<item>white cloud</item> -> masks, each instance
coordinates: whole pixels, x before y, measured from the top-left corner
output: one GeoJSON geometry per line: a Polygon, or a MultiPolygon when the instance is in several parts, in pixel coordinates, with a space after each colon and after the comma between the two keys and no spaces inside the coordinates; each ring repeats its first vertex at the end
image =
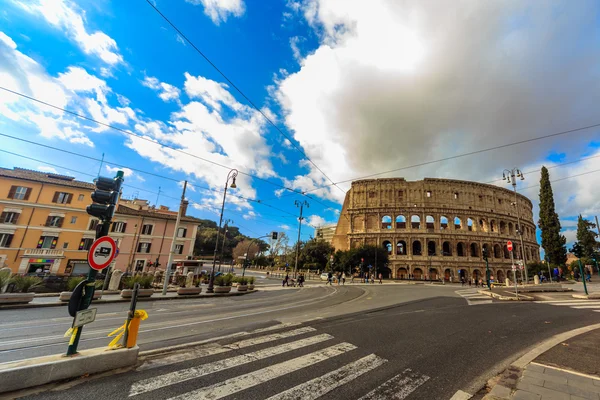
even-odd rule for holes
{"type": "Polygon", "coordinates": [[[140,182],[145,182],[145,178],[138,174],[129,168],[125,167],[112,167],[108,165],[105,165],[106,170],[111,176],[115,176],[118,171],[123,171],[124,175],[124,178],[128,178],[137,180],[140,182]]]}
{"type": "Polygon", "coordinates": [[[247,211],[243,216],[244,219],[247,220],[255,219],[257,215],[254,211],[247,211]]]}
{"type": "Polygon", "coordinates": [[[39,171],[47,172],[55,174],[58,174],[58,172],[54,167],[46,166],[38,166],[37,169],[39,171]]]}
{"type": "Polygon", "coordinates": [[[17,47],[17,46],[13,39],[8,36],[3,32],[0,32],[0,41],[1,41],[7,46],[11,49],[15,50],[17,47]]]}
{"type": "Polygon", "coordinates": [[[142,85],[157,91],[159,92],[159,98],[166,102],[173,100],[179,100],[180,93],[181,93],[180,89],[170,84],[164,82],[160,82],[156,77],[150,77],[146,76],[144,80],[142,81],[142,85]]]}
{"type": "Polygon", "coordinates": [[[223,104],[236,111],[241,111],[246,108],[236,100],[232,94],[228,91],[228,87],[226,84],[217,82],[200,76],[195,77],[186,72],[184,75],[186,79],[184,86],[184,90],[189,97],[193,99],[200,99],[207,105],[218,111],[221,111],[221,105],[223,104]]]}
{"type": "Polygon", "coordinates": [[[324,225],[327,223],[325,219],[320,216],[316,215],[310,215],[306,220],[307,224],[308,224],[314,227],[319,227],[324,225]]]}
{"type": "Polygon", "coordinates": [[[217,25],[226,21],[229,15],[239,17],[243,15],[245,11],[245,5],[243,0],[186,0],[186,2],[196,5],[202,4],[204,8],[204,13],[211,18],[212,21],[217,25]]]}
{"type": "Polygon", "coordinates": [[[176,35],[176,41],[179,43],[184,44],[182,45],[187,46],[187,43],[186,42],[181,35],[177,34],[176,35]]]}
{"type": "Polygon", "coordinates": [[[284,230],[287,231],[293,230],[292,229],[289,225],[285,224],[283,224],[278,227],[284,230]]]}
{"type": "Polygon", "coordinates": [[[296,61],[301,62],[302,58],[302,55],[298,45],[303,39],[298,36],[294,36],[290,38],[290,46],[292,50],[294,58],[296,61]]]}
{"type": "MultiPolygon", "coordinates": [[[[186,188],[186,190],[192,192],[196,192],[196,188],[191,184],[188,181],[186,188]]],[[[178,184],[179,187],[183,189],[185,181],[179,181],[178,184]]]]}
{"type": "Polygon", "coordinates": [[[123,62],[123,58],[119,51],[116,41],[101,31],[89,32],[85,25],[85,15],[83,11],[76,10],[73,4],[65,0],[38,0],[25,3],[19,2],[18,4],[24,9],[31,13],[40,14],[53,26],[64,31],[73,40],[74,40],[85,54],[97,56],[106,63],[112,66],[123,62]]]}

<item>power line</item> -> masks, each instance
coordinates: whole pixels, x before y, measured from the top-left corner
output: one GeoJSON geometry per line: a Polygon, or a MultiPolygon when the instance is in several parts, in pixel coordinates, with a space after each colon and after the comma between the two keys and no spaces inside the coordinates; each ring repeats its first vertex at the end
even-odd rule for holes
{"type": "Polygon", "coordinates": [[[219,69],[195,44],[173,23],[149,0],[145,0],[185,41],[186,41],[206,60],[237,92],[257,111],[262,115],[265,120],[290,142],[293,147],[308,161],[328,180],[341,191],[345,193],[346,192],[342,189],[319,168],[316,163],[312,161],[300,147],[295,144],[293,140],[276,125],[252,100],[219,69]]]}

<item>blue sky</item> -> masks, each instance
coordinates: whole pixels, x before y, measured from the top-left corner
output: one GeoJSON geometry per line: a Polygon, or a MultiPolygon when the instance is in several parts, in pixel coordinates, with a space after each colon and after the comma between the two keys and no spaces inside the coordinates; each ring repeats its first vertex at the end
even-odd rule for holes
{"type": "MultiPolygon", "coordinates": [[[[598,124],[600,31],[598,3],[582,1],[575,7],[568,1],[538,2],[465,1],[449,12],[434,1],[348,0],[259,1],[253,0],[155,0],[155,5],[289,137],[335,182],[567,130],[598,124]]],[[[251,237],[278,229],[296,238],[295,200],[309,200],[303,239],[307,239],[317,225],[336,221],[348,183],[316,189],[331,182],[313,166],[144,1],[0,0],[0,86],[31,96],[254,176],[240,175],[234,194],[260,202],[229,196],[225,215],[251,237]],[[312,192],[312,198],[286,194],[280,186],[312,192]]],[[[190,212],[197,217],[216,219],[227,169],[0,91],[0,133],[67,150],[110,162],[102,167],[101,174],[112,175],[116,163],[127,166],[125,197],[137,195],[154,203],[160,186],[159,203],[176,207],[183,179],[193,182],[187,196],[196,204],[190,212]]],[[[588,159],[551,169],[558,210],[570,243],[574,237],[573,219],[579,212],[589,217],[600,211],[600,201],[587,188],[600,182],[597,127],[534,142],[383,175],[416,179],[442,177],[486,182],[498,178],[504,168],[515,166],[531,172],[521,187],[537,206],[538,167],[588,159]]],[[[2,149],[44,161],[40,162],[0,152],[1,166],[54,170],[88,180],[99,171],[99,162],[2,137],[2,149]]]]}

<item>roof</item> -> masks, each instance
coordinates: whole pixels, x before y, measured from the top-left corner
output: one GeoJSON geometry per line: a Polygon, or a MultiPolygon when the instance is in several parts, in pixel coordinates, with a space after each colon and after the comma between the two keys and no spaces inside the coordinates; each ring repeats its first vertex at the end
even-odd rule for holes
{"type": "MultiPolygon", "coordinates": [[[[126,215],[138,216],[157,219],[176,220],[177,216],[146,210],[139,210],[133,209],[127,206],[119,205],[117,210],[117,214],[126,215]]],[[[202,221],[197,218],[189,216],[182,216],[181,221],[186,222],[199,223],[202,221]]]]}
{"type": "Polygon", "coordinates": [[[74,177],[46,172],[32,170],[14,167],[14,169],[0,168],[0,177],[24,180],[50,184],[61,186],[73,187],[85,189],[95,189],[95,185],[91,183],[81,181],[77,181],[74,177]]]}

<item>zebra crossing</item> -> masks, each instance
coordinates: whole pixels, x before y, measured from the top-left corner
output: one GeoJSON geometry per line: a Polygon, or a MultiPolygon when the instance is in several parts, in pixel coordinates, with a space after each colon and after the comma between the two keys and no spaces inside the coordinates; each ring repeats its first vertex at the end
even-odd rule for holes
{"type": "Polygon", "coordinates": [[[455,293],[459,295],[465,299],[469,305],[473,305],[488,304],[492,303],[491,297],[480,293],[479,292],[480,289],[474,288],[476,289],[466,289],[455,291],[455,293]]]}
{"type": "Polygon", "coordinates": [[[562,300],[547,300],[535,301],[535,303],[542,304],[546,304],[556,306],[563,306],[575,309],[581,309],[583,310],[588,309],[595,312],[600,312],[600,301],[589,300],[581,299],[570,299],[568,300],[564,299],[562,300]]]}
{"type": "MultiPolygon", "coordinates": [[[[386,359],[375,354],[357,354],[358,345],[337,340],[329,333],[321,333],[311,326],[302,327],[292,326],[281,332],[261,332],[262,336],[243,339],[227,344],[212,343],[173,354],[151,357],[136,369],[146,377],[130,383],[129,398],[153,398],[153,392],[165,388],[174,395],[170,400],[219,399],[226,397],[246,398],[246,391],[255,388],[262,392],[261,384],[283,389],[280,393],[264,395],[267,400],[306,400],[317,399],[342,386],[350,385],[359,377],[388,363],[386,359]],[[308,369],[317,366],[323,372],[320,376],[301,382],[294,381],[295,386],[289,387],[291,382],[286,381],[286,376],[295,372],[308,369]],[[268,360],[276,356],[280,358],[266,365],[254,366],[261,360],[268,360]],[[203,377],[209,377],[200,381],[194,386],[194,380],[203,377]],[[170,367],[168,372],[160,372],[161,367],[170,367]],[[185,368],[176,369],[179,363],[185,363],[185,368]],[[181,394],[182,386],[188,391],[181,394]],[[235,367],[243,371],[237,374],[235,367]],[[282,361],[282,355],[289,356],[282,361]],[[343,356],[345,362],[338,361],[343,356]],[[221,372],[225,377],[219,378],[221,372]],[[278,386],[272,386],[276,381],[278,386]]],[[[428,381],[431,377],[406,369],[386,381],[381,383],[372,391],[359,384],[352,392],[360,400],[404,399],[428,381]]],[[[165,399],[163,390],[160,397],[165,399]]]]}

